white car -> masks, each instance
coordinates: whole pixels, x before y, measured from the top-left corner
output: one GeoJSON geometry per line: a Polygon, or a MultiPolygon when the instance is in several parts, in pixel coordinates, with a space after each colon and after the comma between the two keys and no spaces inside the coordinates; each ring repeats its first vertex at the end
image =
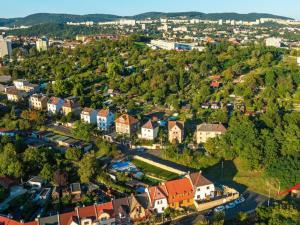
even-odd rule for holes
{"type": "Polygon", "coordinates": [[[238,205],[242,203],[245,202],[245,199],[242,195],[241,197],[235,200],[234,202],[237,206],[238,205]]]}
{"type": "Polygon", "coordinates": [[[233,202],[230,203],[225,206],[226,209],[231,209],[235,207],[237,205],[233,202]]]}
{"type": "Polygon", "coordinates": [[[225,209],[226,208],[222,205],[217,207],[214,209],[214,212],[217,212],[215,213],[219,212],[223,212],[225,209]]]}

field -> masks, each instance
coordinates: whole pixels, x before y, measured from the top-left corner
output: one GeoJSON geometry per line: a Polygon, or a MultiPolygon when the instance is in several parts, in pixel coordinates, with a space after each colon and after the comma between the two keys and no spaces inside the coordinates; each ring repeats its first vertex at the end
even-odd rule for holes
{"type": "Polygon", "coordinates": [[[132,160],[132,164],[133,163],[148,176],[155,178],[157,178],[163,180],[171,180],[177,178],[178,176],[177,174],[164,170],[157,167],[141,161],[136,159],[132,160]]]}
{"type": "Polygon", "coordinates": [[[225,161],[223,165],[223,173],[222,170],[222,164],[220,163],[205,170],[204,171],[204,175],[205,175],[214,181],[219,183],[228,185],[233,187],[242,192],[247,189],[258,193],[264,195],[268,195],[270,189],[270,195],[275,198],[278,198],[277,193],[279,189],[279,183],[275,180],[269,178],[264,175],[263,171],[255,171],[248,169],[245,165],[242,160],[236,159],[232,161],[225,161]]]}

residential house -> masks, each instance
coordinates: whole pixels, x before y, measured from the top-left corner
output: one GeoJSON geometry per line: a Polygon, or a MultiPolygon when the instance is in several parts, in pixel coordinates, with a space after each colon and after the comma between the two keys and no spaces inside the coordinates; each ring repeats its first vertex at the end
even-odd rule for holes
{"type": "Polygon", "coordinates": [[[99,111],[97,117],[97,125],[99,130],[108,131],[113,124],[114,122],[114,114],[108,109],[103,109],[99,111]]]}
{"type": "Polygon", "coordinates": [[[60,98],[54,96],[50,98],[47,104],[47,109],[50,114],[56,114],[60,113],[61,110],[64,103],[64,100],[60,98]]]}
{"type": "Polygon", "coordinates": [[[116,133],[120,134],[129,135],[129,136],[135,133],[138,129],[139,125],[139,121],[135,118],[127,114],[123,114],[118,118],[116,119],[115,124],[116,129],[116,133]]]}
{"type": "Polygon", "coordinates": [[[96,124],[97,122],[97,111],[95,109],[89,108],[85,107],[87,108],[85,108],[81,111],[81,115],[80,116],[82,121],[86,122],[84,123],[92,124],[96,124]]]}
{"type": "Polygon", "coordinates": [[[126,198],[116,199],[112,201],[114,212],[115,217],[116,221],[116,224],[120,224],[125,225],[130,224],[130,208],[128,198],[124,197],[126,198]]]}
{"type": "Polygon", "coordinates": [[[136,195],[136,196],[132,194],[128,199],[130,208],[129,214],[131,221],[136,222],[136,221],[140,221],[144,219],[148,216],[148,211],[149,203],[148,196],[145,192],[144,194],[136,195]]]}
{"type": "Polygon", "coordinates": [[[33,84],[32,84],[28,81],[24,79],[19,79],[14,81],[13,80],[14,86],[15,86],[17,90],[24,91],[28,93],[34,93],[38,91],[39,87],[39,85],[33,84]]]}
{"type": "Polygon", "coordinates": [[[196,136],[196,140],[198,144],[202,143],[206,143],[209,138],[214,138],[225,133],[226,132],[226,128],[221,124],[210,124],[204,123],[202,124],[197,126],[196,136]]]}
{"type": "Polygon", "coordinates": [[[5,92],[7,96],[7,100],[13,102],[19,102],[23,100],[26,95],[24,91],[21,91],[13,87],[9,87],[11,88],[6,88],[5,92]]]}
{"type": "Polygon", "coordinates": [[[187,178],[181,178],[183,179],[179,179],[165,182],[165,186],[167,190],[168,194],[168,199],[169,207],[176,209],[183,207],[189,207],[194,206],[194,190],[192,185],[189,179],[187,178]]]}
{"type": "Polygon", "coordinates": [[[159,131],[159,127],[157,123],[153,122],[150,119],[147,123],[142,126],[141,131],[141,138],[147,140],[152,140],[156,139],[159,131]]]}
{"type": "Polygon", "coordinates": [[[146,189],[146,192],[148,195],[150,203],[150,209],[158,213],[163,213],[165,209],[166,209],[169,207],[168,202],[168,193],[165,185],[159,185],[157,186],[153,186],[146,189]]]}
{"type": "Polygon", "coordinates": [[[207,200],[210,199],[214,197],[215,187],[213,183],[202,175],[201,171],[185,175],[189,179],[193,186],[194,190],[194,197],[195,201],[203,200],[207,200]]]}
{"type": "Polygon", "coordinates": [[[183,142],[184,134],[184,122],[178,121],[169,121],[168,125],[169,141],[171,143],[181,143],[183,142]]]}
{"type": "Polygon", "coordinates": [[[75,115],[79,115],[81,110],[80,106],[73,100],[71,99],[66,99],[62,107],[62,111],[63,115],[67,116],[67,115],[71,113],[75,115]]]}
{"type": "Polygon", "coordinates": [[[42,110],[46,110],[47,108],[48,97],[42,94],[32,94],[34,95],[30,96],[29,101],[29,108],[42,111],[42,110]]]}

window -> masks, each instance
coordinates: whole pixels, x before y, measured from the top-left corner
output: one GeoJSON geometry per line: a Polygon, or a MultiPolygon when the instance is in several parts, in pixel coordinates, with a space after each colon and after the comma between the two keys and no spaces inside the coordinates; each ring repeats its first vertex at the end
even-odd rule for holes
{"type": "Polygon", "coordinates": [[[201,190],[200,186],[198,189],[197,187],[197,191],[201,191],[201,190]]]}
{"type": "Polygon", "coordinates": [[[206,186],[208,187],[205,189],[209,190],[210,188],[210,186],[206,186]]]}

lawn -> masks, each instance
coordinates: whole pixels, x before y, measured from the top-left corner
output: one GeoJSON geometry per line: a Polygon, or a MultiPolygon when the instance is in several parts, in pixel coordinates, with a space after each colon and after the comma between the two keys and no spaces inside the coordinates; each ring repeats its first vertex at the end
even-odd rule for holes
{"type": "Polygon", "coordinates": [[[164,180],[170,180],[178,178],[178,175],[174,173],[161,169],[157,167],[144,162],[136,159],[133,159],[132,162],[134,164],[147,175],[151,176],[164,180]]]}
{"type": "Polygon", "coordinates": [[[219,183],[228,185],[233,187],[240,191],[243,191],[247,189],[264,195],[268,195],[270,188],[270,193],[272,197],[277,198],[277,194],[279,186],[279,184],[276,180],[268,178],[264,175],[263,171],[256,171],[248,169],[244,162],[240,159],[236,159],[232,161],[224,161],[223,172],[222,171],[222,164],[220,163],[217,164],[204,170],[204,174],[213,181],[219,183]]]}

